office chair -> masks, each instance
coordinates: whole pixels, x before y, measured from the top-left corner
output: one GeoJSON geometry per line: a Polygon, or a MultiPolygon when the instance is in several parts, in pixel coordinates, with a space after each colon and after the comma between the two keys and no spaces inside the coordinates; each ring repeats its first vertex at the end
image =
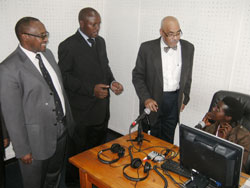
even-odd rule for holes
{"type": "MultiPolygon", "coordinates": [[[[211,111],[213,106],[216,106],[214,105],[218,103],[217,102],[223,99],[224,97],[229,96],[233,97],[240,101],[240,102],[243,106],[244,112],[243,116],[239,122],[242,125],[247,129],[250,131],[250,95],[245,94],[237,92],[221,90],[219,91],[217,91],[213,96],[209,109],[209,111],[211,111]]],[[[250,174],[250,154],[249,152],[247,163],[247,173],[250,174]]]]}

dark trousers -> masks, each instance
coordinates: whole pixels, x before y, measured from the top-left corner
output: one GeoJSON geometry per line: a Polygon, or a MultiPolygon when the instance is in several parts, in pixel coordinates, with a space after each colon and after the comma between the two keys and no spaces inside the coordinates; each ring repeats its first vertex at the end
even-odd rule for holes
{"type": "Polygon", "coordinates": [[[59,186],[61,175],[62,170],[65,158],[65,152],[67,140],[67,137],[65,133],[62,137],[57,140],[57,143],[56,150],[52,157],[49,158],[45,160],[33,160],[31,164],[24,164],[19,158],[19,163],[21,171],[23,182],[24,188],[58,188],[59,186]]]}
{"type": "MultiPolygon", "coordinates": [[[[77,124],[76,133],[74,134],[78,135],[72,138],[69,138],[68,147],[68,153],[67,158],[69,158],[77,154],[94,147],[102,144],[105,143],[106,138],[108,129],[108,118],[106,118],[104,122],[98,125],[91,125],[87,126],[82,124],[77,124]]],[[[79,182],[79,169],[74,166],[67,161],[66,164],[66,175],[65,179],[66,185],[70,185],[70,184],[79,182]]]]}
{"type": "MultiPolygon", "coordinates": [[[[2,154],[0,150],[0,188],[4,188],[5,182],[5,176],[4,165],[3,152],[2,154]]],[[[1,151],[1,147],[0,149],[1,151]]]]}
{"type": "Polygon", "coordinates": [[[5,175],[4,160],[4,146],[3,141],[2,130],[2,126],[0,122],[0,188],[4,188],[5,186],[5,175]]]}
{"type": "Polygon", "coordinates": [[[161,107],[159,110],[159,115],[156,124],[151,132],[152,134],[153,135],[158,137],[170,143],[173,143],[174,139],[175,129],[177,125],[179,117],[178,112],[178,100],[179,90],[172,92],[165,92],[163,93],[163,97],[161,107]]]}

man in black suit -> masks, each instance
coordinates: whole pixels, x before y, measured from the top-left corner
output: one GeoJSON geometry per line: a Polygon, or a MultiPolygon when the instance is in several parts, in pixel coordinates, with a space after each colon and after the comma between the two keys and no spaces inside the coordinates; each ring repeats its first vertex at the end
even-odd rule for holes
{"type": "MultiPolygon", "coordinates": [[[[163,18],[160,30],[161,37],[160,38],[142,43],[139,51],[135,67],[132,72],[133,78],[133,83],[140,101],[140,114],[145,107],[150,109],[153,113],[149,114],[149,119],[151,127],[151,134],[167,141],[173,144],[174,135],[176,126],[179,119],[179,114],[184,108],[189,101],[189,95],[191,86],[194,46],[187,41],[180,39],[182,32],[180,28],[178,20],[174,17],[170,16],[163,18]]],[[[146,123],[142,122],[144,131],[147,131],[146,123]]]]}
{"type": "MultiPolygon", "coordinates": [[[[58,51],[59,64],[63,77],[64,85],[69,99],[76,125],[76,129],[74,138],[69,145],[69,156],[74,155],[88,149],[101,144],[105,141],[110,113],[109,112],[109,88],[118,96],[123,90],[123,86],[115,80],[108,63],[109,63],[107,56],[106,47],[104,39],[98,35],[101,22],[101,18],[98,12],[92,8],[84,8],[79,13],[79,21],[80,27],[75,34],[60,43],[58,51]]],[[[66,173],[66,180],[68,175],[72,175],[72,173],[66,173]]]]}

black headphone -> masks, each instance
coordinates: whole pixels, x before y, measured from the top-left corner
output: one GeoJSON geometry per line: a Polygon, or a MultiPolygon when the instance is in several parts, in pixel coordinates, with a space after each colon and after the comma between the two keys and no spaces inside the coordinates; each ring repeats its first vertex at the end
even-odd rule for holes
{"type": "Polygon", "coordinates": [[[125,150],[120,144],[114,143],[116,144],[111,144],[113,145],[109,148],[102,150],[98,152],[98,160],[103,163],[106,164],[111,164],[117,162],[120,158],[124,156],[125,152],[125,150]],[[109,161],[102,159],[100,154],[106,151],[109,151],[107,150],[111,150],[112,153],[116,153],[118,154],[118,158],[114,159],[110,161],[109,161]]]}
{"type": "Polygon", "coordinates": [[[125,171],[126,168],[130,166],[131,167],[135,169],[139,168],[142,164],[142,163],[141,159],[137,158],[133,158],[131,150],[132,146],[131,146],[127,149],[129,150],[129,154],[131,158],[131,163],[124,166],[123,169],[123,175],[129,180],[138,182],[139,181],[145,180],[148,177],[150,169],[151,169],[151,164],[148,162],[145,163],[144,168],[144,173],[148,173],[143,177],[139,178],[135,178],[128,175],[127,174],[125,171]]]}

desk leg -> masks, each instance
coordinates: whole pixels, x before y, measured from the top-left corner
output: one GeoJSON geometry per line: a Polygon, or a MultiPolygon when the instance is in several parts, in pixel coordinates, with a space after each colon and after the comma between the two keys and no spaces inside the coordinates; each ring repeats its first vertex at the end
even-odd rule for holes
{"type": "Polygon", "coordinates": [[[88,177],[88,175],[86,171],[79,169],[80,183],[81,188],[92,188],[92,184],[93,183],[89,182],[88,177]]]}

